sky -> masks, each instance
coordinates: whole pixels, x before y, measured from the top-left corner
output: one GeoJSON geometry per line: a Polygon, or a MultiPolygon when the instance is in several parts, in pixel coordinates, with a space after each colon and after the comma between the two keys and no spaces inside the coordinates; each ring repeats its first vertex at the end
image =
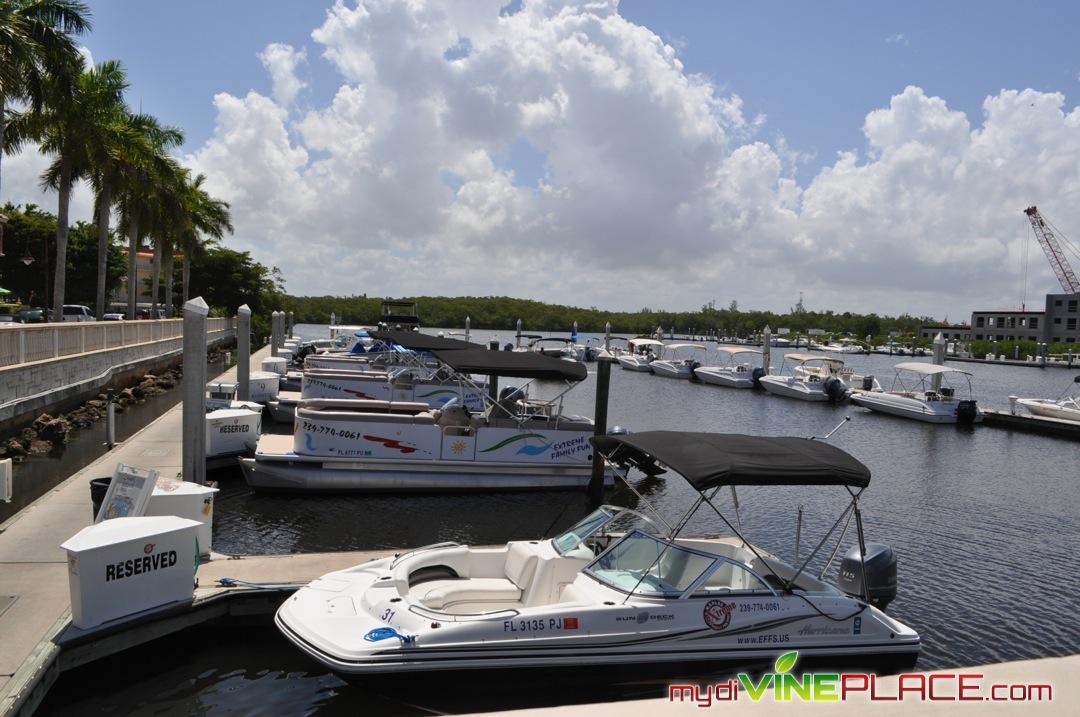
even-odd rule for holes
{"type": "MultiPolygon", "coordinates": [[[[186,131],[181,161],[206,177],[209,190],[231,203],[236,233],[227,243],[283,270],[291,294],[505,295],[600,308],[689,310],[707,303],[784,311],[802,296],[808,308],[965,318],[973,310],[1040,304],[1043,293],[1059,289],[1021,211],[1033,202],[1069,237],[1080,237],[1080,59],[1074,40],[1080,5],[1066,2],[1003,3],[764,2],[563,0],[378,0],[148,3],[93,1],[94,32],[81,40],[94,60],[121,59],[131,77],[130,104],[186,131]]],[[[28,151],[4,160],[1,200],[56,204],[33,181],[46,160],[28,151]]],[[[76,193],[72,216],[89,218],[91,200],[85,188],[76,193]]]]}

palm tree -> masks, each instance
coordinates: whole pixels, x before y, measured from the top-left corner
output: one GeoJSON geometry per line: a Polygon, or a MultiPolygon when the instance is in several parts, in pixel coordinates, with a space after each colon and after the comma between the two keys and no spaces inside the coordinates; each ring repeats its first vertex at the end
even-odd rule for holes
{"type": "Polygon", "coordinates": [[[40,110],[45,103],[47,81],[50,76],[65,75],[70,79],[77,70],[78,51],[71,36],[90,31],[90,11],[84,3],[73,0],[0,0],[0,160],[4,152],[17,151],[24,138],[10,137],[6,131],[8,100],[27,101],[33,110],[40,110]]]}
{"type": "Polygon", "coordinates": [[[225,234],[234,232],[230,214],[230,207],[227,202],[213,198],[203,187],[206,177],[202,173],[191,179],[189,176],[185,182],[184,204],[186,220],[179,228],[177,247],[183,252],[182,295],[185,304],[189,298],[191,259],[205,250],[206,246],[221,240],[225,234]]]}

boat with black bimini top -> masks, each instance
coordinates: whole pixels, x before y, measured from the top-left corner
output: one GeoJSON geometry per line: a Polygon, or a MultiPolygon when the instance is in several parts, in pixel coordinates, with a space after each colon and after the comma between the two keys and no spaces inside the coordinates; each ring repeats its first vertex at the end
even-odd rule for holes
{"type": "Polygon", "coordinates": [[[304,399],[297,404],[293,436],[262,435],[253,458],[241,462],[248,484],[257,489],[307,491],[499,490],[579,487],[586,484],[591,476],[593,421],[587,417],[562,413],[563,396],[588,375],[583,364],[551,358],[534,352],[514,352],[467,349],[431,352],[465,384],[471,375],[485,375],[492,383],[503,377],[562,382],[566,387],[552,399],[530,398],[525,387],[506,386],[495,401],[485,393],[486,410],[476,413],[455,399],[439,408],[416,402],[328,399],[304,399]]]}
{"type": "Polygon", "coordinates": [[[895,554],[886,545],[865,543],[859,499],[871,479],[867,467],[837,447],[811,439],[659,431],[593,438],[591,442],[651,515],[605,505],[551,540],[516,541],[487,549],[443,542],[324,575],[285,600],[274,619],[283,634],[305,652],[336,672],[358,674],[499,668],[567,667],[701,663],[745,664],[776,657],[777,653],[798,650],[801,657],[897,667],[914,665],[921,647],[917,632],[884,613],[897,591],[895,554]],[[789,563],[745,539],[736,501],[732,520],[713,502],[720,490],[738,486],[837,486],[845,491],[846,508],[805,560],[789,563]],[[672,471],[685,479],[698,495],[684,516],[668,522],[628,480],[631,469],[653,476],[672,471]],[[682,537],[687,522],[706,505],[732,533],[721,537],[682,537]],[[858,541],[842,558],[836,585],[824,581],[853,517],[858,541]],[[815,577],[807,568],[843,524],[831,554],[815,577]]]}

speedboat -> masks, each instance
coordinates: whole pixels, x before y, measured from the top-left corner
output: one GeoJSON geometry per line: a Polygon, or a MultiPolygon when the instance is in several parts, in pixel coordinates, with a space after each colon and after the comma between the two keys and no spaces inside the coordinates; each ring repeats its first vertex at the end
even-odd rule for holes
{"type": "Polygon", "coordinates": [[[471,374],[487,375],[492,382],[502,377],[563,381],[567,388],[551,399],[531,398],[525,389],[507,385],[496,401],[484,394],[489,404],[482,413],[474,413],[455,399],[439,408],[416,402],[332,399],[303,399],[296,404],[293,436],[264,434],[259,440],[254,457],[241,462],[248,484],[255,489],[306,491],[373,491],[567,488],[586,486],[592,474],[592,449],[587,439],[595,432],[591,418],[562,413],[562,396],[588,375],[585,366],[532,353],[465,349],[432,352],[437,359],[454,371],[462,382],[471,374]]]}
{"type": "Polygon", "coordinates": [[[821,346],[821,350],[837,353],[846,354],[866,354],[870,352],[867,347],[852,339],[841,339],[841,340],[829,343],[821,346]]]}
{"type": "Polygon", "coordinates": [[[896,374],[892,388],[888,391],[872,391],[854,390],[850,397],[851,402],[870,410],[932,423],[972,424],[983,421],[983,415],[972,395],[971,376],[969,372],[946,366],[921,362],[901,362],[894,367],[896,374]],[[967,380],[967,399],[957,399],[955,386],[942,385],[943,380],[963,375],[967,380]]]}
{"type": "Polygon", "coordinates": [[[880,386],[874,377],[855,374],[851,367],[847,367],[841,359],[804,354],[787,354],[784,358],[784,364],[790,362],[794,365],[791,374],[771,374],[760,377],[760,386],[772,394],[809,401],[823,402],[830,401],[836,402],[844,400],[852,389],[858,388],[868,391],[880,391],[880,386]]]}
{"type": "Polygon", "coordinates": [[[528,345],[528,350],[550,357],[582,362],[587,359],[587,350],[585,346],[577,343],[574,339],[555,337],[542,337],[532,340],[528,345]]]}
{"type": "Polygon", "coordinates": [[[703,383],[736,388],[752,388],[755,383],[755,370],[760,374],[761,368],[756,369],[747,361],[737,362],[737,358],[744,358],[753,355],[762,355],[760,350],[745,347],[729,346],[721,346],[717,348],[719,355],[727,357],[726,363],[714,366],[701,366],[694,368],[694,376],[703,383]]]}
{"type": "Polygon", "coordinates": [[[670,352],[670,358],[658,359],[651,363],[652,372],[656,375],[673,378],[688,379],[694,376],[693,371],[701,363],[685,354],[691,351],[707,351],[707,347],[701,344],[687,343],[673,343],[665,345],[666,350],[670,352]]]}
{"type": "Polygon", "coordinates": [[[1035,416],[1046,417],[1075,422],[1080,422],[1080,376],[1076,376],[1069,388],[1058,399],[1020,398],[1016,399],[1016,403],[1022,406],[1035,416]]]}
{"type": "Polygon", "coordinates": [[[628,351],[619,355],[617,359],[623,369],[639,372],[651,372],[651,363],[663,355],[664,345],[662,341],[650,338],[634,338],[628,344],[628,351]]]}
{"type": "Polygon", "coordinates": [[[897,591],[896,557],[887,545],[865,542],[858,498],[868,485],[871,473],[863,464],[833,445],[808,439],[659,431],[591,438],[594,447],[624,481],[632,468],[654,476],[669,470],[680,475],[698,495],[682,519],[668,520],[639,494],[655,520],[639,512],[605,505],[550,540],[515,541],[491,548],[441,542],[324,575],[288,597],[275,614],[276,627],[299,648],[337,673],[366,674],[501,668],[584,667],[694,663],[744,665],[796,650],[803,657],[907,667],[915,664],[920,651],[919,633],[884,612],[897,591]],[[787,562],[745,538],[737,512],[729,519],[712,500],[718,489],[740,486],[842,486],[847,504],[837,521],[804,561],[787,562]],[[684,538],[682,529],[705,503],[719,516],[732,535],[684,538]],[[835,585],[825,579],[846,533],[837,528],[854,516],[858,542],[842,556],[835,585]],[[809,574],[808,563],[835,538],[835,546],[821,573],[809,574]]]}

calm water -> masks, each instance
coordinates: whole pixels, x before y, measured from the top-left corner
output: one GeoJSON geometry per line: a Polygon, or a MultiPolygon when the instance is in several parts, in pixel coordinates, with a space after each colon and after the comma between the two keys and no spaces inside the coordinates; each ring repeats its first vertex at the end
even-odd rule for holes
{"type": "MultiPolygon", "coordinates": [[[[1073,589],[1080,570],[1080,499],[1077,443],[982,426],[971,429],[931,425],[874,414],[854,406],[812,404],[749,390],[733,390],[614,369],[608,422],[633,430],[673,429],[799,436],[823,435],[849,414],[852,420],[830,439],[868,465],[874,476],[862,500],[868,541],[889,543],[899,554],[900,592],[888,611],[920,632],[924,641],[921,668],[937,668],[1080,652],[1080,595],[1073,589]]],[[[238,475],[219,475],[223,490],[216,507],[214,549],[226,553],[288,553],[416,546],[444,540],[484,544],[549,535],[579,519],[589,508],[581,492],[435,496],[280,497],[252,495],[238,475]]],[[[368,708],[377,713],[410,713],[411,705],[382,695],[370,685],[345,684],[272,635],[246,648],[240,645],[196,647],[185,666],[137,678],[133,687],[117,695],[69,704],[72,709],[102,710],[138,703],[154,714],[216,714],[245,709],[221,695],[234,694],[246,700],[270,700],[280,689],[290,702],[284,711],[330,713],[368,708]]],[[[792,558],[796,509],[804,508],[803,555],[822,537],[845,506],[841,488],[742,488],[739,492],[743,529],[751,540],[792,558]]],[[[955,363],[974,373],[975,396],[983,407],[1007,407],[1009,394],[1057,397],[1076,371],[955,363]]],[[[635,479],[635,487],[666,516],[681,515],[695,496],[681,478],[670,474],[653,480],[635,479]]],[[[896,357],[851,356],[847,363],[890,384],[896,357]]],[[[566,411],[593,415],[593,375],[566,397],[566,411]]],[[[700,511],[688,533],[725,532],[718,520],[700,511]]],[[[468,704],[439,704],[448,710],[514,705],[513,696],[501,701],[478,697],[468,704]]],[[[476,331],[473,340],[510,339],[510,332],[476,331]]],[[[634,504],[637,498],[625,490],[613,492],[607,502],[634,504]]],[[[640,682],[619,686],[616,695],[642,695],[640,682]]],[[[299,326],[302,336],[326,336],[326,327],[299,326]]],[[[536,393],[551,396],[560,389],[555,385],[535,385],[536,393]]],[[[855,541],[852,527],[843,550],[855,541]]],[[[731,516],[729,497],[721,501],[731,516]]]]}

